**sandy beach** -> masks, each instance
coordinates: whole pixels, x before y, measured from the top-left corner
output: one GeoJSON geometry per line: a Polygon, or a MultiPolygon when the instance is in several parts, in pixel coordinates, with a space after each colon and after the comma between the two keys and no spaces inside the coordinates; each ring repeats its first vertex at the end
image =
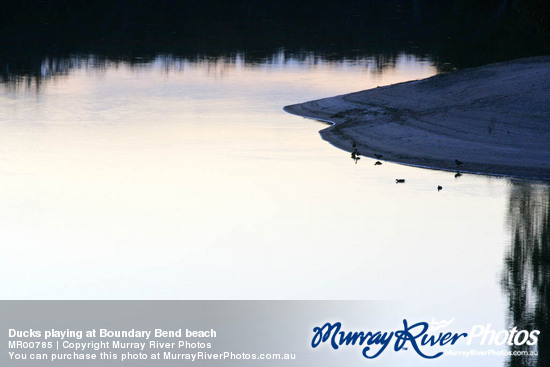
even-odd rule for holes
{"type": "Polygon", "coordinates": [[[482,67],[465,69],[432,77],[283,107],[286,112],[310,118],[332,122],[332,126],[319,132],[324,139],[339,148],[352,153],[354,142],[360,154],[374,158],[375,154],[382,155],[383,160],[418,166],[454,171],[546,179],[550,179],[550,55],[487,65],[482,67]],[[464,163],[457,166],[456,160],[464,163]]]}

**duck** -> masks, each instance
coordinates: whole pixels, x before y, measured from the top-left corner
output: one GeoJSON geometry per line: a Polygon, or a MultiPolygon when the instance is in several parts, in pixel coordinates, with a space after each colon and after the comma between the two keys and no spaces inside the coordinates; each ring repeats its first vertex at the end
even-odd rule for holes
{"type": "Polygon", "coordinates": [[[442,186],[438,185],[437,188],[438,192],[442,190],[442,186]]]}
{"type": "Polygon", "coordinates": [[[374,165],[377,166],[377,165],[381,165],[383,164],[379,161],[376,161],[374,165]]]}
{"type": "Polygon", "coordinates": [[[398,183],[405,183],[405,179],[396,179],[395,182],[398,183]]]}

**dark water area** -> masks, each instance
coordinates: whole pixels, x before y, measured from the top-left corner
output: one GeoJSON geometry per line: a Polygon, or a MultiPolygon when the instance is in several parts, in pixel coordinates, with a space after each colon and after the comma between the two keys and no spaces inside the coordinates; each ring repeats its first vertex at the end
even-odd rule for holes
{"type": "MultiPolygon", "coordinates": [[[[550,225],[550,186],[536,187],[528,185],[513,185],[510,194],[508,213],[509,230],[511,234],[511,247],[504,260],[505,264],[502,286],[509,299],[509,324],[516,326],[520,329],[540,330],[540,337],[537,347],[538,357],[526,356],[512,356],[507,366],[550,366],[550,225]]],[[[513,351],[530,350],[526,346],[520,347],[512,346],[513,351]]]]}
{"type": "Polygon", "coordinates": [[[365,1],[227,1],[223,0],[189,1],[162,0],[153,2],[138,0],[94,1],[42,0],[0,1],[0,75],[4,84],[16,81],[21,77],[42,78],[65,73],[72,67],[74,55],[94,55],[96,60],[104,59],[143,64],[161,54],[192,60],[208,57],[227,57],[241,52],[248,63],[262,62],[281,50],[294,57],[312,52],[326,60],[375,57],[379,68],[392,67],[398,55],[404,53],[431,60],[440,72],[522,57],[549,53],[549,5],[542,1],[518,1],[496,0],[481,2],[471,0],[453,1],[417,0],[365,1]]]}

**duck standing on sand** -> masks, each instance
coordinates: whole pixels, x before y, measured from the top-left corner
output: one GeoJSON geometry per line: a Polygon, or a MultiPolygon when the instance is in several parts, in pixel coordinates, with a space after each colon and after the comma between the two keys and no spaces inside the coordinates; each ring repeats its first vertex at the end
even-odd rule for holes
{"type": "Polygon", "coordinates": [[[360,158],[358,150],[355,148],[353,152],[351,154],[351,158],[356,161],[355,162],[357,165],[357,162],[360,158]]]}

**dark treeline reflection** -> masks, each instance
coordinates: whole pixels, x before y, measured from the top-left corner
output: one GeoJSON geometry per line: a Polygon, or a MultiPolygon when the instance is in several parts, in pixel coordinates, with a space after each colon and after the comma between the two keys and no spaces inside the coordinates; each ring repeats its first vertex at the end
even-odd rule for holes
{"type": "Polygon", "coordinates": [[[357,66],[376,74],[381,73],[388,68],[394,68],[400,58],[408,58],[408,54],[375,54],[371,56],[358,56],[351,58],[337,58],[332,55],[321,55],[317,53],[304,51],[296,53],[279,50],[266,57],[251,57],[242,51],[222,56],[199,55],[191,56],[176,56],[172,54],[161,54],[155,55],[111,58],[104,55],[92,54],[76,54],[63,57],[47,57],[36,61],[35,65],[26,64],[29,68],[13,70],[9,67],[1,79],[5,90],[15,92],[22,86],[40,92],[43,81],[51,80],[68,75],[71,70],[78,69],[104,71],[111,68],[117,68],[123,65],[133,69],[154,67],[168,74],[172,72],[181,72],[190,67],[200,67],[207,75],[221,77],[240,68],[271,67],[279,68],[299,63],[301,67],[317,67],[329,63],[334,65],[341,64],[357,66]]]}
{"type": "Polygon", "coordinates": [[[512,356],[508,362],[508,366],[550,366],[550,214],[550,186],[540,186],[523,184],[513,185],[511,189],[508,212],[511,235],[511,247],[505,259],[505,267],[502,283],[505,291],[509,297],[509,306],[510,326],[517,326],[518,330],[540,330],[539,341],[535,347],[510,347],[514,350],[538,350],[538,357],[530,356],[512,356]]]}
{"type": "Polygon", "coordinates": [[[4,83],[33,77],[37,81],[49,75],[43,70],[45,60],[61,73],[75,61],[67,61],[74,55],[93,55],[99,59],[143,62],[161,53],[189,59],[200,57],[226,57],[240,51],[248,62],[269,59],[276,50],[285,49],[289,54],[311,53],[330,59],[377,57],[391,61],[399,54],[406,53],[430,58],[440,70],[444,70],[545,53],[550,51],[548,14],[550,6],[543,0],[490,0],[481,2],[476,0],[330,0],[326,1],[300,0],[154,0],[0,0],[0,74],[4,83]]]}

